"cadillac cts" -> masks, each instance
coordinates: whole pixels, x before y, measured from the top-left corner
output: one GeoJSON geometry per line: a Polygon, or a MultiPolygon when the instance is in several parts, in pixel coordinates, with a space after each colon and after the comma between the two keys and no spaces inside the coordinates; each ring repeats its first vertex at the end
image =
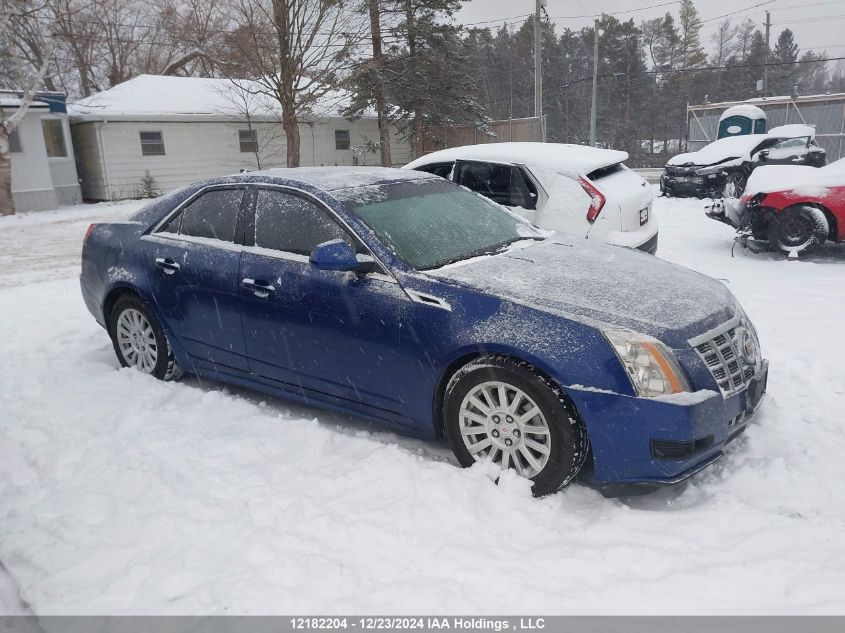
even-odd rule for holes
{"type": "Polygon", "coordinates": [[[83,247],[81,285],[87,308],[108,331],[120,363],[166,380],[186,372],[367,418],[418,436],[447,438],[461,466],[487,461],[531,479],[536,495],[553,493],[577,476],[613,495],[682,481],[719,458],[726,443],[742,431],[765,391],[767,370],[753,326],[723,283],[641,253],[538,230],[492,201],[438,177],[414,171],[377,168],[303,168],[256,172],[197,183],[151,202],[126,222],[91,225],[83,247]]]}

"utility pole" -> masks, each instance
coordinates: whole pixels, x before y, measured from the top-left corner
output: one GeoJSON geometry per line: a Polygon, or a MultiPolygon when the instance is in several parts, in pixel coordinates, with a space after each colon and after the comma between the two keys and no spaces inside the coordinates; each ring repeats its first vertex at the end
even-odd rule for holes
{"type": "Polygon", "coordinates": [[[770,30],[771,26],[770,13],[767,9],[766,13],[765,34],[765,55],[763,81],[763,88],[762,95],[765,99],[767,95],[768,89],[768,68],[770,48],[770,30]]]}
{"type": "Polygon", "coordinates": [[[597,18],[594,23],[594,39],[593,66],[592,89],[592,101],[590,121],[590,146],[596,146],[596,131],[597,109],[597,86],[598,64],[598,41],[599,21],[597,18]]]}
{"type": "Polygon", "coordinates": [[[534,49],[535,83],[535,117],[540,121],[542,141],[545,141],[545,131],[543,123],[543,109],[542,98],[543,94],[542,81],[542,50],[541,27],[541,15],[542,9],[545,4],[545,0],[535,0],[534,33],[534,49]]]}

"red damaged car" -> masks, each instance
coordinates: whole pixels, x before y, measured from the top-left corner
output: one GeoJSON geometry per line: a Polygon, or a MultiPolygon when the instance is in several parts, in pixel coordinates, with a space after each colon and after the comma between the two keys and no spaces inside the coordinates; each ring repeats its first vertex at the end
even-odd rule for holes
{"type": "Polygon", "coordinates": [[[744,193],[740,201],[742,206],[732,224],[743,224],[739,228],[750,228],[755,239],[768,241],[771,247],[786,253],[806,253],[818,247],[826,241],[845,242],[845,157],[824,167],[818,168],[803,166],[767,166],[758,168],[751,174],[744,193]]]}

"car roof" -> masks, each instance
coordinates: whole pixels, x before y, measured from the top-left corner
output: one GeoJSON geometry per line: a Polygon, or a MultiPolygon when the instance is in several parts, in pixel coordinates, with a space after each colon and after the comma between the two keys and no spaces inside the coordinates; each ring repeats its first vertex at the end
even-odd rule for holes
{"type": "Polygon", "coordinates": [[[402,181],[419,180],[425,178],[438,178],[432,175],[416,172],[411,173],[397,168],[358,166],[323,166],[319,167],[273,168],[257,171],[244,172],[233,179],[252,183],[257,181],[295,186],[307,186],[328,192],[358,187],[392,183],[402,181]]]}
{"type": "Polygon", "coordinates": [[[406,165],[405,169],[413,169],[422,166],[440,162],[452,162],[456,160],[479,160],[540,166],[577,172],[583,175],[598,169],[623,162],[629,158],[627,152],[574,144],[527,142],[505,142],[473,145],[450,148],[430,153],[406,165]]]}

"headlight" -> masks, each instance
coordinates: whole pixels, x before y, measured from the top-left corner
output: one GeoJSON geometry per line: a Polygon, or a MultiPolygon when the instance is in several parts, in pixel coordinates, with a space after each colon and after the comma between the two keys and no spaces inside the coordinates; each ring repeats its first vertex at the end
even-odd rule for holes
{"type": "Polygon", "coordinates": [[[720,166],[714,166],[696,170],[696,175],[703,176],[715,176],[723,172],[724,168],[720,166]]]}
{"type": "Polygon", "coordinates": [[[688,380],[669,349],[663,343],[649,336],[625,330],[607,330],[603,332],[611,344],[625,369],[638,395],[644,397],[653,397],[692,390],[688,380]]]}

